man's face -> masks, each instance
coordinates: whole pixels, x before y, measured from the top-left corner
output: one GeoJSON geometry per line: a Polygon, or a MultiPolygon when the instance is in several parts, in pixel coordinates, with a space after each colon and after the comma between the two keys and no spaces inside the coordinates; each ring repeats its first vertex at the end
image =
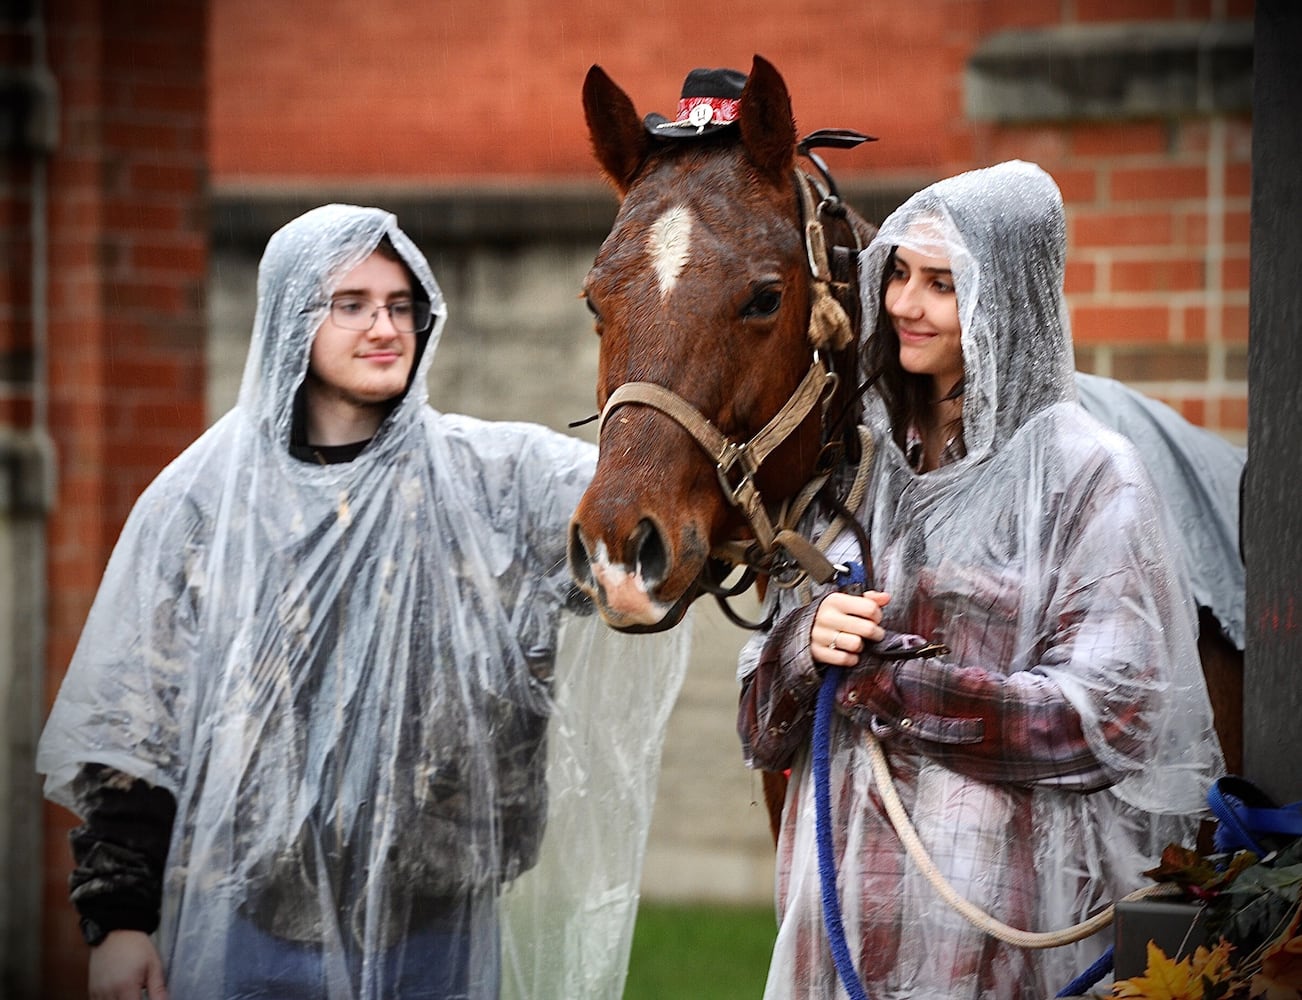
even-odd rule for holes
{"type": "Polygon", "coordinates": [[[313,339],[308,370],[322,391],[357,406],[374,406],[404,393],[416,354],[416,333],[397,330],[390,312],[411,314],[412,287],[404,266],[375,252],[345,276],[332,296],[332,309],[313,339]],[[367,330],[348,329],[336,320],[336,315],[347,317],[348,325],[367,326],[374,311],[374,321],[367,330]]]}

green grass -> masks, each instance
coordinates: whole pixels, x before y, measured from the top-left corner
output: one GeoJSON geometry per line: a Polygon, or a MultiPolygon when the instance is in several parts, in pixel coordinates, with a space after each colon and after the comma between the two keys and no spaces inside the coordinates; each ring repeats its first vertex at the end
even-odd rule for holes
{"type": "Polygon", "coordinates": [[[776,928],[772,907],[737,907],[710,905],[673,905],[641,902],[634,933],[624,1000],[758,1000],[762,995],[776,928]]]}

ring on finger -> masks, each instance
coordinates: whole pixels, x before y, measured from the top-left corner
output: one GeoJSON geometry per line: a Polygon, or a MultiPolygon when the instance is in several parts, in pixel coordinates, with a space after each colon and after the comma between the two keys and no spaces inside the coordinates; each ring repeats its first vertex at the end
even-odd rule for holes
{"type": "Polygon", "coordinates": [[[838,649],[838,643],[839,637],[843,634],[841,631],[837,631],[832,639],[828,643],[828,648],[834,651],[838,649]]]}

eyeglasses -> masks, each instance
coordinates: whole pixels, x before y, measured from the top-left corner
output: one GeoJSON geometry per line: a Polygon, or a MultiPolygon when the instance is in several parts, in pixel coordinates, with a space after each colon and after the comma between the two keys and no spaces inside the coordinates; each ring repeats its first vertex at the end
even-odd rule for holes
{"type": "Polygon", "coordinates": [[[343,329],[363,332],[371,330],[375,324],[380,310],[385,310],[394,329],[402,333],[422,332],[430,326],[431,310],[428,303],[420,300],[400,300],[385,304],[376,304],[365,298],[353,296],[343,296],[330,301],[330,316],[335,325],[343,329]]]}

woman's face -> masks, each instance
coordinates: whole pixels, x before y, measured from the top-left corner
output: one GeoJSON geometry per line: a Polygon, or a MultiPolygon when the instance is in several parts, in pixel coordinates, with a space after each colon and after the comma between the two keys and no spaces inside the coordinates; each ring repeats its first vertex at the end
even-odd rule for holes
{"type": "Polygon", "coordinates": [[[948,393],[964,374],[957,298],[949,261],[945,259],[928,257],[901,247],[894,251],[892,265],[885,280],[884,305],[899,340],[901,366],[910,373],[931,376],[940,395],[948,393]]]}

